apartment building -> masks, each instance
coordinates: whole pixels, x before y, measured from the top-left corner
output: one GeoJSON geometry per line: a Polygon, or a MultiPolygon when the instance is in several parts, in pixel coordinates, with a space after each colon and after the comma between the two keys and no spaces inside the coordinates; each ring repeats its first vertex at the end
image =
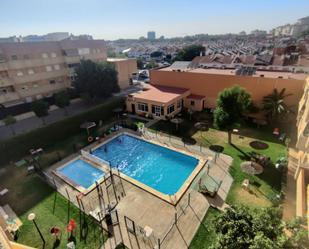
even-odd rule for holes
{"type": "Polygon", "coordinates": [[[216,108],[216,102],[219,92],[226,88],[238,85],[244,88],[251,94],[253,102],[258,106],[262,105],[263,97],[271,93],[276,88],[279,90],[286,88],[286,93],[292,93],[292,95],[286,99],[287,104],[296,107],[302,95],[307,76],[306,74],[300,74],[285,72],[257,71],[251,75],[240,75],[235,69],[218,69],[210,68],[206,69],[202,68],[179,70],[172,67],[150,70],[150,79],[151,85],[142,91],[128,96],[127,101],[127,110],[142,115],[151,115],[162,119],[174,116],[180,111],[182,106],[195,111],[200,111],[206,108],[211,109],[216,108]]]}
{"type": "Polygon", "coordinates": [[[52,95],[55,92],[70,87],[71,81],[75,76],[74,68],[80,63],[81,59],[89,59],[95,61],[106,61],[106,49],[104,40],[65,40],[56,42],[16,43],[0,43],[0,104],[7,106],[33,101],[33,100],[52,95]]]}
{"type": "Polygon", "coordinates": [[[107,61],[115,64],[115,69],[116,69],[118,73],[118,84],[121,90],[122,89],[128,88],[131,82],[132,74],[133,73],[138,72],[136,59],[131,58],[107,58],[107,61]]]}
{"type": "Polygon", "coordinates": [[[295,163],[297,168],[294,176],[296,181],[296,215],[299,216],[308,218],[308,225],[309,223],[309,77],[304,88],[304,92],[299,102],[298,114],[297,119],[297,135],[295,163]]]}

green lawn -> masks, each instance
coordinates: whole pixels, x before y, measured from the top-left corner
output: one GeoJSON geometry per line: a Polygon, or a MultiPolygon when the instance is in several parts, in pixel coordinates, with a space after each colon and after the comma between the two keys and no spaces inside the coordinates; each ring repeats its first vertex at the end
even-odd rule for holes
{"type": "Polygon", "coordinates": [[[86,241],[80,241],[79,226],[80,222],[79,217],[79,212],[77,208],[71,204],[69,207],[67,200],[58,193],[57,196],[55,191],[40,178],[36,175],[26,175],[26,168],[13,166],[6,168],[6,171],[1,173],[1,179],[0,188],[7,187],[9,191],[1,200],[0,204],[3,205],[8,203],[21,219],[23,224],[18,235],[17,242],[38,248],[41,248],[42,243],[33,223],[28,221],[27,217],[29,213],[34,212],[36,215],[36,221],[46,241],[46,248],[53,248],[55,240],[49,233],[51,227],[56,226],[61,228],[62,234],[61,243],[58,248],[65,248],[68,236],[66,229],[68,218],[74,218],[78,225],[76,232],[77,248],[98,248],[103,243],[102,241],[103,237],[100,229],[90,218],[86,217],[88,228],[88,233],[86,241]]]}
{"type": "Polygon", "coordinates": [[[216,234],[214,226],[215,219],[219,213],[220,211],[211,207],[210,207],[203,220],[196,234],[191,243],[189,248],[192,249],[207,249],[215,242],[216,238],[216,234]]]}
{"type": "MultiPolygon", "coordinates": [[[[206,132],[197,131],[194,127],[195,119],[190,120],[186,119],[180,126],[178,130],[175,129],[175,125],[168,121],[160,121],[151,127],[150,129],[163,132],[177,136],[186,138],[190,137],[198,144],[208,147],[216,145],[223,147],[223,152],[233,158],[233,162],[229,172],[233,176],[234,180],[226,201],[229,205],[240,204],[244,205],[250,208],[271,206],[277,202],[274,197],[281,192],[283,173],[275,168],[274,164],[279,157],[286,156],[286,146],[279,141],[277,137],[274,137],[270,128],[258,128],[248,125],[244,125],[239,128],[239,133],[233,134],[232,139],[233,146],[227,143],[227,133],[213,128],[206,132]],[[248,153],[253,151],[271,158],[272,164],[264,168],[264,172],[260,175],[252,176],[242,172],[240,166],[241,162],[248,160],[248,153]],[[251,147],[250,143],[257,140],[266,143],[268,148],[258,150],[251,147]],[[245,190],[240,186],[247,177],[250,181],[250,191],[245,190]]],[[[203,225],[201,225],[192,242],[190,248],[194,249],[207,248],[214,243],[216,239],[216,235],[211,224],[213,223],[218,211],[211,208],[207,213],[203,221],[203,225]]],[[[202,119],[209,119],[209,115],[206,114],[202,119]]]]}
{"type": "Polygon", "coordinates": [[[58,193],[53,192],[20,217],[24,225],[20,229],[20,234],[17,241],[24,244],[38,248],[43,244],[33,223],[27,220],[27,215],[33,211],[36,215],[36,221],[46,241],[46,248],[54,248],[55,238],[50,233],[51,227],[56,226],[60,228],[62,232],[59,248],[65,248],[68,239],[71,235],[65,230],[68,223],[68,219],[73,219],[78,223],[74,235],[76,242],[76,248],[99,248],[103,243],[103,239],[107,236],[103,236],[100,228],[90,217],[86,217],[85,229],[84,230],[86,235],[84,240],[80,240],[80,227],[79,212],[77,208],[71,204],[69,205],[66,199],[58,193]]]}
{"type": "Polygon", "coordinates": [[[281,192],[282,172],[274,167],[274,164],[278,158],[286,155],[286,149],[285,145],[279,142],[278,138],[273,136],[270,129],[260,129],[246,125],[239,128],[239,133],[232,136],[233,145],[227,144],[227,133],[213,128],[211,128],[206,132],[197,131],[194,127],[195,121],[185,120],[176,131],[175,124],[168,121],[160,121],[151,127],[149,129],[160,131],[177,136],[184,137],[191,137],[197,144],[201,144],[206,147],[217,145],[222,146],[224,153],[231,156],[233,159],[233,163],[230,169],[230,172],[234,179],[234,182],[228,196],[227,201],[228,204],[243,204],[252,207],[270,206],[274,197],[281,192]],[[265,168],[264,171],[261,175],[252,176],[242,172],[240,168],[241,162],[248,160],[249,152],[256,152],[270,158],[273,164],[265,168]],[[251,142],[257,140],[266,143],[268,148],[261,150],[254,149],[250,145],[251,142]],[[251,181],[251,191],[249,192],[242,189],[241,184],[246,177],[251,181]]]}

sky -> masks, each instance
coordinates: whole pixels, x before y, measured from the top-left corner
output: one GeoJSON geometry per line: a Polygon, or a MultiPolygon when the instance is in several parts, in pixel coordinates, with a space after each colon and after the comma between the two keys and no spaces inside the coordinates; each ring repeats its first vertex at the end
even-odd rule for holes
{"type": "Polygon", "coordinates": [[[138,38],[145,35],[151,30],[156,31],[157,36],[173,37],[205,33],[212,34],[235,33],[242,31],[250,32],[255,29],[270,30],[275,27],[289,23],[294,23],[298,19],[309,15],[309,0],[303,0],[186,0],[71,0],[0,0],[0,37],[6,37],[16,35],[44,34],[52,32],[69,32],[75,34],[89,34],[98,39],[114,40],[120,38],[138,38]]]}

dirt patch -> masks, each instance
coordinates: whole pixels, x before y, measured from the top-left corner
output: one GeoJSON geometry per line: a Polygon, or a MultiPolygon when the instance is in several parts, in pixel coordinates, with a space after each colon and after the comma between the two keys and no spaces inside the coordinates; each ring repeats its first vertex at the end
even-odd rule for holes
{"type": "Polygon", "coordinates": [[[250,202],[250,206],[259,206],[264,207],[271,206],[271,205],[270,201],[262,196],[258,195],[253,191],[248,191],[240,187],[234,190],[237,194],[239,198],[238,201],[245,205],[250,202]]]}
{"type": "Polygon", "coordinates": [[[255,141],[250,142],[250,146],[255,149],[260,150],[264,150],[268,148],[269,146],[268,144],[261,141],[259,141],[255,140],[255,141]]]}

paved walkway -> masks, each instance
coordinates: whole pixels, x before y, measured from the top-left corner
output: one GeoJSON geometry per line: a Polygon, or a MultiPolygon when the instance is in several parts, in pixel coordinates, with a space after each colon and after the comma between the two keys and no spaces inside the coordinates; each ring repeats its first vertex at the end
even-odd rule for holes
{"type": "MultiPolygon", "coordinates": [[[[5,126],[1,126],[0,129],[0,140],[6,139],[11,137],[13,136],[12,127],[13,128],[16,134],[20,134],[39,128],[44,126],[42,119],[39,118],[35,116],[33,116],[29,114],[27,118],[20,120],[14,124],[13,124],[11,129],[11,127],[5,126]]],[[[68,117],[63,109],[59,108],[55,108],[53,107],[48,116],[45,117],[45,120],[46,124],[50,124],[58,121],[68,117]]],[[[96,105],[87,105],[80,101],[79,102],[71,104],[71,105],[67,107],[68,115],[71,116],[84,112],[95,106],[96,105]]]]}
{"type": "MultiPolygon", "coordinates": [[[[177,205],[173,206],[144,190],[124,180],[121,181],[118,176],[114,176],[114,187],[108,187],[111,183],[110,178],[106,178],[106,182],[101,184],[104,202],[106,204],[115,202],[116,197],[119,201],[116,208],[120,222],[108,227],[104,221],[101,225],[113,235],[111,236],[102,247],[102,249],[114,249],[118,244],[122,242],[130,249],[153,249],[158,243],[158,238],[160,238],[161,244],[161,249],[187,249],[200,225],[202,220],[210,206],[214,206],[220,209],[226,208],[225,201],[233,180],[228,171],[232,161],[231,157],[221,154],[216,161],[212,160],[207,167],[203,168],[199,174],[193,181],[188,190],[177,205]],[[223,181],[216,197],[212,198],[206,197],[197,191],[198,187],[199,178],[207,175],[219,180],[223,181]],[[125,221],[125,216],[135,221],[136,233],[128,231],[125,221]],[[145,237],[144,230],[145,225],[153,228],[153,233],[149,238],[145,237]],[[175,214],[177,214],[177,221],[175,224],[175,214]]],[[[66,197],[77,206],[76,196],[80,193],[54,175],[51,171],[65,162],[73,158],[76,154],[64,159],[62,162],[57,163],[47,170],[48,177],[55,177],[54,180],[50,179],[51,184],[56,184],[58,192],[62,193],[66,197]]],[[[99,212],[100,203],[96,189],[82,198],[84,210],[89,214],[95,215],[99,212]]],[[[196,151],[193,147],[187,146],[184,149],[192,152],[192,150],[208,158],[209,149],[196,151]]],[[[176,145],[166,141],[166,143],[170,143],[170,148],[176,145]]]]}
{"type": "Polygon", "coordinates": [[[296,216],[296,182],[294,176],[298,165],[297,152],[294,148],[289,148],[288,155],[288,170],[287,175],[286,184],[283,188],[283,190],[285,194],[285,198],[283,202],[283,217],[285,220],[289,220],[296,216]]]}

